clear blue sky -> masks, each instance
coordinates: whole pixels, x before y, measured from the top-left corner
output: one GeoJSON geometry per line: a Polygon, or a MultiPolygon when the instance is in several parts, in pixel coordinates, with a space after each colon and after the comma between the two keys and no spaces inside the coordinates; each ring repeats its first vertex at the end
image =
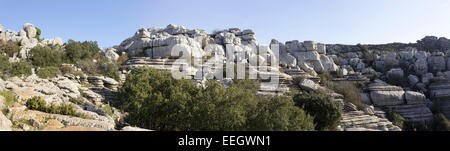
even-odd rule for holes
{"type": "Polygon", "coordinates": [[[364,43],[413,42],[427,35],[450,37],[450,0],[249,0],[245,1],[240,0],[131,0],[0,0],[0,23],[7,29],[19,31],[24,23],[30,22],[42,29],[42,37],[46,38],[61,37],[65,42],[69,39],[80,40],[96,40],[102,48],[120,44],[120,42],[134,34],[138,28],[147,27],[165,27],[171,23],[181,25],[190,28],[204,29],[209,32],[218,29],[226,29],[232,27],[237,27],[243,29],[253,29],[256,33],[257,40],[262,44],[268,44],[273,37],[280,41],[295,40],[311,40],[327,43],[353,44],[364,43]]]}

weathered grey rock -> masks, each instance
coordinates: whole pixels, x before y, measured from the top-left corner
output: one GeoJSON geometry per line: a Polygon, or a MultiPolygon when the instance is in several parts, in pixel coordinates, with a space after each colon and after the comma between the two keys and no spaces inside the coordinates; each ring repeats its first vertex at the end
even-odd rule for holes
{"type": "Polygon", "coordinates": [[[117,51],[116,49],[112,48],[108,48],[105,52],[105,56],[111,61],[116,61],[118,60],[120,56],[116,53],[117,51]]]}
{"type": "Polygon", "coordinates": [[[446,64],[444,56],[441,54],[436,54],[434,55],[429,57],[428,60],[428,64],[430,72],[435,72],[444,71],[446,68],[446,64]]]}
{"type": "Polygon", "coordinates": [[[414,65],[414,70],[417,75],[422,75],[428,73],[428,64],[426,60],[426,58],[421,58],[417,59],[414,65]]]}
{"type": "Polygon", "coordinates": [[[406,91],[405,94],[406,103],[409,104],[425,104],[426,98],[424,94],[412,91],[406,91]]]}
{"type": "Polygon", "coordinates": [[[375,115],[374,107],[372,106],[367,106],[369,107],[365,107],[363,111],[364,111],[365,114],[371,115],[375,115]]]}
{"type": "Polygon", "coordinates": [[[351,112],[346,112],[343,114],[340,126],[344,131],[400,131],[402,130],[398,127],[392,124],[392,122],[381,116],[369,115],[362,111],[353,111],[351,112]]]}
{"type": "Polygon", "coordinates": [[[316,51],[317,50],[317,46],[314,41],[304,41],[303,44],[307,52],[308,51],[316,51]]]}
{"type": "Polygon", "coordinates": [[[402,80],[404,77],[404,73],[402,69],[400,68],[396,68],[389,70],[387,74],[388,79],[393,80],[391,81],[395,81],[402,80]]]}
{"type": "Polygon", "coordinates": [[[427,84],[429,84],[430,80],[434,78],[434,75],[431,73],[427,73],[423,75],[422,78],[422,83],[427,84]]]}
{"type": "Polygon", "coordinates": [[[0,131],[11,131],[12,123],[1,111],[0,114],[0,131]]]}
{"type": "Polygon", "coordinates": [[[346,102],[344,105],[344,110],[348,112],[355,111],[357,111],[359,109],[356,107],[357,106],[349,102],[346,102]]]}
{"type": "Polygon", "coordinates": [[[361,93],[361,98],[363,103],[369,105],[373,104],[372,103],[370,97],[371,96],[367,93],[361,93]]]}
{"type": "Polygon", "coordinates": [[[404,104],[404,93],[405,93],[401,87],[385,85],[381,84],[371,84],[369,85],[370,95],[371,99],[375,106],[388,106],[395,105],[404,104]]]}
{"type": "Polygon", "coordinates": [[[4,30],[3,26],[0,24],[0,32],[1,34],[4,30]]]}
{"type": "Polygon", "coordinates": [[[28,38],[31,39],[36,37],[36,31],[37,31],[35,26],[33,24],[27,23],[23,25],[23,29],[26,31],[27,35],[28,38]]]}
{"type": "Polygon", "coordinates": [[[313,91],[317,89],[317,86],[314,81],[308,79],[305,79],[301,80],[299,84],[300,88],[308,91],[313,91]]]}
{"type": "Polygon", "coordinates": [[[326,45],[321,43],[317,43],[317,50],[319,54],[321,54],[325,55],[326,53],[326,45]]]}
{"type": "Polygon", "coordinates": [[[408,77],[408,81],[411,86],[415,86],[419,81],[419,78],[417,76],[413,75],[409,75],[408,77]]]}

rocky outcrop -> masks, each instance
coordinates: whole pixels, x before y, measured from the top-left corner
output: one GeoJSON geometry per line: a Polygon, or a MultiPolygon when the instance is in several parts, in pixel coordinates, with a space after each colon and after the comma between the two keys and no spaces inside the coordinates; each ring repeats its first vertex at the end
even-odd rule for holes
{"type": "MultiPolygon", "coordinates": [[[[43,112],[30,110],[26,110],[25,111],[26,107],[18,105],[19,106],[15,106],[8,109],[8,116],[14,121],[33,121],[28,126],[29,130],[39,130],[39,128],[47,123],[49,119],[56,120],[54,121],[52,122],[55,123],[55,121],[59,122],[65,126],[75,126],[89,128],[97,128],[103,130],[114,130],[115,125],[113,121],[105,121],[89,119],[84,119],[82,118],[63,115],[45,113],[43,112]]],[[[24,124],[28,124],[26,123],[21,123],[24,124]]]]}
{"type": "Polygon", "coordinates": [[[401,131],[401,129],[397,126],[393,125],[390,121],[383,117],[378,117],[380,116],[366,114],[365,112],[361,111],[354,111],[350,112],[343,113],[343,117],[340,123],[341,128],[345,131],[401,131]]]}
{"type": "Polygon", "coordinates": [[[37,29],[33,24],[27,23],[23,25],[23,29],[19,32],[16,32],[9,30],[4,31],[0,24],[0,28],[1,26],[0,35],[0,41],[9,42],[17,42],[20,44],[21,48],[20,52],[16,55],[21,58],[27,58],[29,54],[29,50],[34,47],[37,46],[53,46],[58,45],[63,46],[63,42],[61,38],[58,37],[54,39],[42,39],[40,42],[37,38],[37,29]]]}
{"type": "Polygon", "coordinates": [[[370,96],[371,100],[375,106],[380,107],[384,107],[391,108],[394,112],[398,113],[404,117],[411,120],[416,121],[426,121],[431,120],[433,115],[430,110],[426,105],[426,98],[424,94],[416,92],[410,91],[404,91],[401,87],[386,85],[388,84],[377,83],[369,85],[370,96]]]}
{"type": "Polygon", "coordinates": [[[369,85],[370,96],[372,101],[375,106],[389,106],[403,104],[405,103],[404,98],[404,92],[402,88],[400,87],[392,86],[376,83],[369,85]]]}

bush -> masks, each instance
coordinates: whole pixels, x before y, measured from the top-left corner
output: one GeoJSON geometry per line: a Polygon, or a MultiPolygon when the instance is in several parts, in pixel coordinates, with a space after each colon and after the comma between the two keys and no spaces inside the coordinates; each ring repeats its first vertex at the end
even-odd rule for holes
{"type": "Polygon", "coordinates": [[[402,130],[405,131],[430,131],[432,130],[430,126],[431,126],[431,123],[428,121],[417,121],[405,120],[403,123],[403,125],[402,130]]]}
{"type": "Polygon", "coordinates": [[[120,80],[120,76],[118,72],[119,68],[115,65],[117,64],[109,63],[105,63],[107,64],[103,64],[100,66],[100,70],[103,75],[114,79],[118,81],[120,80]]]}
{"type": "Polygon", "coordinates": [[[129,58],[128,59],[128,54],[123,54],[125,55],[121,55],[116,62],[117,68],[118,66],[120,70],[121,69],[126,68],[122,66],[129,58]]]}
{"type": "Polygon", "coordinates": [[[36,110],[53,114],[57,114],[66,115],[72,116],[81,117],[81,114],[78,114],[76,111],[75,107],[71,104],[61,104],[60,106],[56,106],[53,104],[49,107],[47,106],[45,101],[40,97],[36,96],[34,96],[26,101],[26,105],[28,109],[32,110],[36,110]]]}
{"type": "Polygon", "coordinates": [[[386,110],[385,108],[386,118],[390,121],[395,125],[403,129],[404,124],[406,120],[405,118],[404,118],[400,115],[394,112],[393,111],[391,108],[387,108],[386,110]]]}
{"type": "Polygon", "coordinates": [[[255,109],[251,115],[253,115],[249,121],[250,130],[265,131],[310,131],[314,130],[315,126],[314,122],[314,118],[298,107],[294,106],[294,103],[291,98],[285,97],[280,97],[276,97],[268,98],[264,98],[260,101],[255,109]]]}
{"type": "Polygon", "coordinates": [[[30,50],[30,59],[33,65],[40,67],[42,67],[55,66],[53,67],[59,66],[62,64],[63,50],[62,50],[58,47],[53,47],[51,48],[47,46],[43,46],[45,47],[35,47],[30,50]]]}
{"type": "Polygon", "coordinates": [[[9,61],[9,57],[5,56],[1,54],[0,55],[0,76],[3,75],[4,72],[9,70],[13,67],[11,67],[11,63],[9,61]]]}
{"type": "Polygon", "coordinates": [[[64,59],[66,63],[72,63],[72,64],[76,63],[81,60],[90,60],[94,59],[98,55],[101,50],[98,46],[97,42],[93,41],[78,42],[73,40],[69,40],[66,45],[65,48],[65,52],[64,59]]]}
{"type": "Polygon", "coordinates": [[[8,57],[13,57],[14,55],[15,54],[19,52],[20,51],[20,47],[18,42],[3,42],[1,39],[0,42],[0,55],[3,55],[3,53],[6,53],[8,57]]]}
{"type": "Polygon", "coordinates": [[[12,93],[8,91],[2,91],[1,93],[0,91],[0,95],[4,97],[4,102],[3,102],[6,107],[11,105],[16,102],[18,102],[18,101],[13,93],[12,93]]]}
{"type": "Polygon", "coordinates": [[[41,29],[37,27],[35,27],[36,29],[36,37],[38,41],[41,41],[40,37],[41,33],[41,29]]]}
{"type": "Polygon", "coordinates": [[[433,122],[432,122],[431,126],[434,131],[450,131],[450,123],[446,117],[441,113],[437,114],[435,114],[433,118],[433,122]]]}
{"type": "Polygon", "coordinates": [[[32,74],[32,65],[29,63],[25,61],[18,61],[20,62],[12,63],[12,67],[10,73],[10,75],[14,77],[15,76],[20,76],[25,75],[23,76],[28,76],[32,74]]]}
{"type": "Polygon", "coordinates": [[[75,69],[73,67],[65,65],[62,66],[58,69],[60,70],[62,74],[75,74],[75,69]]]}
{"type": "Polygon", "coordinates": [[[342,109],[338,103],[333,101],[331,98],[325,95],[304,92],[304,93],[296,95],[294,98],[295,105],[305,110],[310,115],[314,116],[314,122],[316,125],[315,129],[318,130],[336,130],[336,129],[340,122],[342,109]]]}
{"type": "Polygon", "coordinates": [[[241,80],[235,79],[237,80],[234,80],[232,84],[231,85],[231,86],[235,86],[250,90],[251,90],[252,93],[255,94],[257,93],[260,87],[260,81],[258,80],[241,80]]]}
{"type": "Polygon", "coordinates": [[[130,113],[128,119],[130,124],[132,124],[147,128],[151,128],[155,130],[190,130],[195,129],[190,127],[188,117],[188,113],[186,107],[198,90],[193,83],[174,80],[169,72],[160,72],[152,68],[136,68],[128,75],[127,79],[122,88],[119,89],[120,98],[118,102],[117,106],[130,113]]]}
{"type": "Polygon", "coordinates": [[[319,75],[321,83],[326,83],[331,81],[333,77],[331,75],[329,72],[325,72],[320,74],[319,75]]]}
{"type": "Polygon", "coordinates": [[[82,60],[78,62],[77,65],[83,72],[89,75],[98,75],[100,74],[100,70],[97,68],[99,68],[98,64],[94,62],[91,60],[82,60]]]}
{"type": "Polygon", "coordinates": [[[337,84],[333,82],[331,82],[327,84],[327,87],[333,90],[337,93],[342,94],[344,97],[344,102],[349,102],[355,105],[358,109],[363,110],[365,106],[366,105],[362,102],[362,98],[361,95],[362,91],[361,88],[357,88],[360,87],[365,87],[363,83],[359,83],[345,82],[337,84]]]}
{"type": "Polygon", "coordinates": [[[37,72],[37,76],[43,79],[52,78],[54,78],[56,74],[57,75],[61,74],[60,70],[56,67],[47,67],[43,68],[40,68],[37,72]]]}

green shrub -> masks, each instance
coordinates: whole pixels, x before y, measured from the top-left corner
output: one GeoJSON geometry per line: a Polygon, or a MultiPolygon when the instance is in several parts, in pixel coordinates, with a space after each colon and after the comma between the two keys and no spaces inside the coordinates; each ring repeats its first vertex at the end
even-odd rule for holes
{"type": "Polygon", "coordinates": [[[13,93],[12,93],[8,91],[2,91],[1,93],[0,91],[0,95],[4,97],[4,104],[6,107],[12,105],[16,102],[18,102],[18,101],[13,93]]]}
{"type": "Polygon", "coordinates": [[[431,126],[434,131],[450,131],[450,123],[446,117],[441,113],[437,114],[435,114],[433,118],[433,122],[432,122],[431,126]]]}
{"type": "Polygon", "coordinates": [[[314,122],[316,125],[316,130],[336,130],[336,129],[340,122],[342,109],[338,103],[333,101],[330,97],[320,94],[310,93],[304,92],[304,93],[296,95],[294,98],[295,105],[301,108],[314,117],[314,122]]]}
{"type": "Polygon", "coordinates": [[[20,76],[25,75],[23,76],[28,76],[32,74],[32,65],[29,63],[25,61],[20,61],[18,62],[12,63],[12,67],[10,73],[10,75],[14,77],[15,76],[20,76]]]}
{"type": "Polygon", "coordinates": [[[363,83],[361,84],[349,82],[345,82],[341,83],[338,84],[333,82],[329,82],[328,84],[327,82],[327,87],[331,89],[337,93],[342,94],[344,97],[344,102],[349,102],[355,105],[358,109],[363,110],[365,106],[366,105],[362,102],[362,98],[361,96],[362,90],[359,88],[357,87],[364,87],[364,85],[363,83]]]}
{"type": "Polygon", "coordinates": [[[49,106],[47,106],[45,101],[40,97],[36,96],[34,96],[26,101],[26,105],[28,109],[32,110],[36,110],[53,114],[69,115],[70,116],[82,117],[82,115],[77,113],[75,108],[76,107],[71,104],[64,104],[64,103],[59,106],[54,106],[56,105],[52,104],[49,106]]]}
{"type": "Polygon", "coordinates": [[[116,65],[120,68],[118,69],[122,69],[127,68],[122,65],[130,58],[128,58],[128,54],[123,54],[125,55],[121,55],[116,62],[116,65]]]}
{"type": "Polygon", "coordinates": [[[404,118],[400,115],[394,112],[391,108],[387,108],[386,110],[385,108],[386,118],[390,121],[395,125],[403,129],[404,124],[406,120],[405,118],[404,118]]]}
{"type": "Polygon", "coordinates": [[[38,41],[41,41],[40,37],[41,33],[41,29],[37,27],[35,27],[36,29],[36,37],[38,41]]]}
{"type": "Polygon", "coordinates": [[[252,90],[250,91],[254,94],[256,94],[260,87],[260,81],[258,80],[239,80],[237,79],[232,82],[234,83],[231,83],[231,86],[237,86],[245,89],[252,90]]]}
{"type": "Polygon", "coordinates": [[[402,130],[405,131],[430,131],[432,130],[430,126],[431,126],[431,123],[428,121],[417,121],[405,120],[403,123],[402,130]]]}
{"type": "Polygon", "coordinates": [[[321,83],[323,83],[330,82],[332,79],[333,78],[329,72],[324,72],[320,74],[319,75],[321,83]]]}
{"type": "Polygon", "coordinates": [[[3,75],[4,72],[9,71],[12,67],[10,62],[9,61],[9,57],[5,56],[1,54],[0,55],[0,76],[3,75]]]}
{"type": "Polygon", "coordinates": [[[1,39],[0,42],[0,55],[3,55],[3,53],[6,53],[8,57],[13,57],[14,55],[15,54],[19,52],[20,51],[20,47],[18,42],[3,42],[1,39]]]}
{"type": "Polygon", "coordinates": [[[117,64],[111,63],[105,63],[107,64],[103,64],[100,66],[100,70],[101,72],[104,76],[112,78],[118,81],[120,80],[119,71],[118,73],[119,68],[115,65],[117,64]]]}
{"type": "Polygon", "coordinates": [[[58,69],[60,70],[62,74],[74,74],[75,73],[75,69],[73,67],[65,65],[62,66],[58,69]]]}
{"type": "Polygon", "coordinates": [[[37,76],[44,79],[50,78],[54,78],[56,74],[57,75],[61,74],[60,70],[56,67],[46,67],[44,68],[40,68],[37,72],[37,76]]]}
{"type": "Polygon", "coordinates": [[[45,47],[35,47],[30,50],[30,59],[33,65],[40,67],[45,67],[52,66],[56,67],[61,65],[62,64],[63,50],[62,50],[58,47],[53,47],[51,48],[47,46],[43,46],[45,47]]]}
{"type": "Polygon", "coordinates": [[[78,61],[77,66],[85,73],[89,75],[99,75],[100,73],[99,67],[97,63],[96,63],[91,60],[80,60],[82,61],[78,61]]]}
{"type": "Polygon", "coordinates": [[[139,67],[132,70],[123,86],[118,91],[119,95],[118,99],[112,105],[122,109],[129,114],[126,120],[128,123],[142,127],[157,130],[263,130],[312,130],[313,124],[308,122],[312,120],[312,118],[293,105],[291,98],[282,98],[267,100],[259,100],[249,87],[253,86],[253,81],[237,81],[238,84],[234,83],[228,89],[224,86],[216,81],[209,81],[205,88],[196,86],[192,80],[177,80],[172,77],[170,72],[162,71],[147,67],[139,67]]]}
{"type": "Polygon", "coordinates": [[[315,126],[314,122],[314,118],[298,107],[294,106],[294,103],[291,98],[287,97],[280,97],[276,97],[268,98],[263,98],[258,104],[258,105],[251,114],[252,115],[249,121],[250,130],[265,131],[310,131],[314,130],[315,126]]]}
{"type": "Polygon", "coordinates": [[[72,64],[76,63],[81,60],[90,60],[94,59],[98,55],[101,50],[98,46],[97,42],[93,41],[77,42],[79,41],[69,40],[66,45],[65,48],[65,52],[64,59],[66,63],[72,63],[72,64]]]}

